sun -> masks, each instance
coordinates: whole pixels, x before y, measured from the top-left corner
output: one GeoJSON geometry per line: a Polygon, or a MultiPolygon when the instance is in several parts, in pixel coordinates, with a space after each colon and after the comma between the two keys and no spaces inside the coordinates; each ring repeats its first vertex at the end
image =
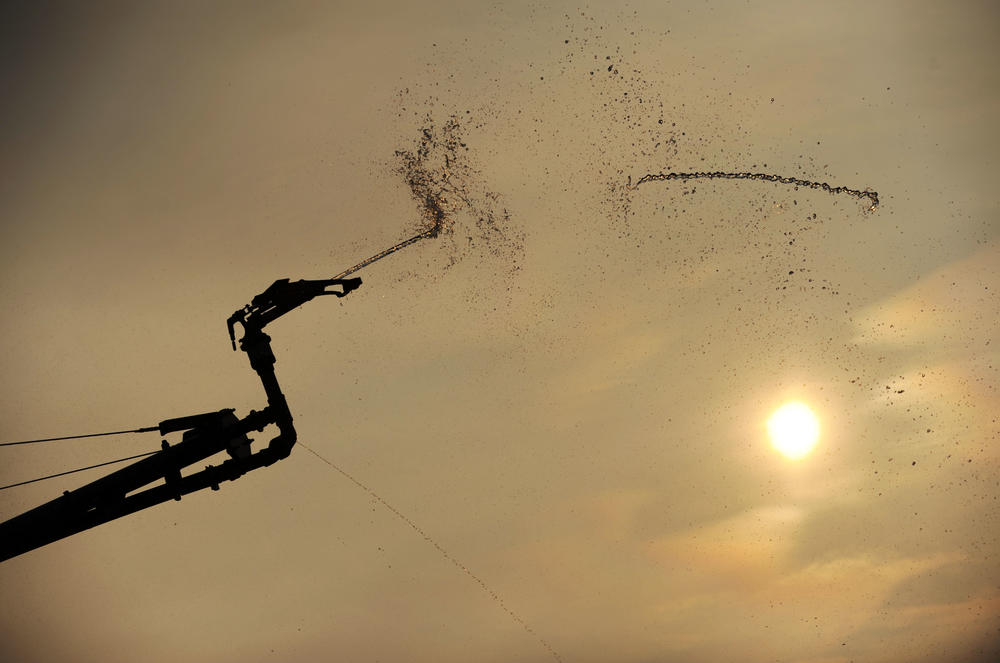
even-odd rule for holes
{"type": "Polygon", "coordinates": [[[802,458],[811,452],[817,442],[819,434],[819,423],[817,418],[808,406],[800,402],[790,402],[783,405],[774,412],[766,424],[771,438],[772,446],[789,459],[798,459],[802,458]]]}

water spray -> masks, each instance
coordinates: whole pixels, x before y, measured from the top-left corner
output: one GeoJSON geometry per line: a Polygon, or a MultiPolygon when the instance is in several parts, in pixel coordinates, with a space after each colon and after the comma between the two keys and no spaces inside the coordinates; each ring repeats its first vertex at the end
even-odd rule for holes
{"type": "Polygon", "coordinates": [[[870,202],[869,211],[874,211],[879,204],[878,193],[869,189],[859,190],[841,186],[834,187],[824,182],[816,182],[802,179],[771,174],[742,172],[733,173],[729,172],[713,171],[711,172],[673,172],[644,175],[633,184],[629,175],[627,186],[629,190],[634,190],[644,183],[652,181],[709,179],[743,179],[775,182],[816,189],[824,190],[832,194],[847,194],[860,199],[868,198],[870,202]]]}

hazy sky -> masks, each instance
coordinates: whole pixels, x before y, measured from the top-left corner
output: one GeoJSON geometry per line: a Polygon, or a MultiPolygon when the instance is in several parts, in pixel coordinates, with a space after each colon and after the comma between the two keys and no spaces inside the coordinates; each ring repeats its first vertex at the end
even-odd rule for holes
{"type": "MultiPolygon", "coordinates": [[[[996,155],[1000,149],[999,11],[991,2],[647,2],[630,3],[6,2],[0,9],[0,335],[0,441],[147,426],[172,417],[234,406],[241,416],[265,401],[245,354],[231,352],[224,320],[277,278],[326,278],[417,231],[421,215],[393,166],[395,151],[414,149],[425,127],[459,117],[471,198],[506,220],[504,241],[488,243],[473,214],[455,214],[451,236],[419,243],[362,271],[364,286],[345,300],[318,299],[270,326],[278,373],[302,442],[377,492],[487,586],[493,596],[377,500],[306,450],[231,483],[118,520],[0,564],[0,659],[14,661],[475,661],[667,663],[677,661],[988,661],[1000,654],[997,339],[1000,269],[996,155]],[[870,214],[856,198],[760,181],[651,182],[629,193],[621,185],[652,171],[760,171],[878,192],[883,204],[870,214]],[[791,399],[808,403],[822,426],[816,450],[795,462],[771,448],[764,422],[791,399]]],[[[0,485],[157,448],[150,434],[1,449],[0,485]]],[[[15,515],[102,474],[100,470],[1,492],[0,518],[15,515]]]]}

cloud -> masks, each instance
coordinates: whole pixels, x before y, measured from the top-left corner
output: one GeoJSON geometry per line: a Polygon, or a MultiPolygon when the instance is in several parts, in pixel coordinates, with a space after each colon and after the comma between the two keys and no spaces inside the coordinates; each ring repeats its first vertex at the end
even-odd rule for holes
{"type": "MultiPolygon", "coordinates": [[[[759,641],[748,649],[758,656],[795,656],[796,660],[839,660],[839,647],[855,633],[863,633],[883,617],[889,599],[899,586],[963,561],[962,553],[901,554],[879,550],[863,550],[802,565],[795,562],[795,548],[803,533],[804,511],[796,506],[757,508],[721,521],[663,537],[645,546],[646,556],[659,568],[664,593],[663,600],[647,607],[666,631],[678,632],[702,655],[724,655],[728,647],[759,641]]],[[[905,643],[912,633],[900,631],[878,646],[887,649],[905,643]]],[[[933,613],[934,606],[910,606],[903,610],[933,613]]],[[[907,616],[893,608],[901,625],[907,624],[907,616]]]]}
{"type": "Polygon", "coordinates": [[[989,352],[991,337],[995,332],[995,322],[1000,314],[1000,303],[995,288],[1000,279],[1000,241],[993,241],[965,258],[945,265],[921,277],[917,282],[862,310],[856,320],[857,332],[854,343],[897,349],[928,351],[937,356],[959,353],[966,357],[970,354],[979,355],[989,352]]]}

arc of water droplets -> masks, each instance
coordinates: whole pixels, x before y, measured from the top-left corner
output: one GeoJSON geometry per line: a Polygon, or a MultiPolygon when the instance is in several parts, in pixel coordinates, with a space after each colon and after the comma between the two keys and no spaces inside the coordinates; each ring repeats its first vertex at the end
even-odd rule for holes
{"type": "Polygon", "coordinates": [[[824,182],[817,182],[791,177],[786,177],[770,174],[742,172],[735,173],[716,171],[702,172],[680,173],[674,172],[643,175],[633,186],[630,175],[627,187],[634,190],[642,184],[652,181],[707,179],[743,179],[775,182],[816,189],[824,190],[832,194],[844,193],[861,199],[868,198],[871,203],[867,211],[874,211],[879,204],[878,193],[867,189],[859,190],[841,186],[834,187],[824,182]]]}
{"type": "MultiPolygon", "coordinates": [[[[300,442],[301,446],[342,475],[359,488],[366,492],[407,525],[438,551],[445,559],[479,585],[504,612],[526,632],[533,637],[546,649],[553,659],[561,663],[563,660],[550,644],[512,610],[506,604],[502,598],[464,564],[456,559],[433,538],[404,514],[388,502],[372,489],[357,479],[346,471],[311,448],[300,442]]],[[[417,236],[414,241],[422,236],[417,236]]]]}

